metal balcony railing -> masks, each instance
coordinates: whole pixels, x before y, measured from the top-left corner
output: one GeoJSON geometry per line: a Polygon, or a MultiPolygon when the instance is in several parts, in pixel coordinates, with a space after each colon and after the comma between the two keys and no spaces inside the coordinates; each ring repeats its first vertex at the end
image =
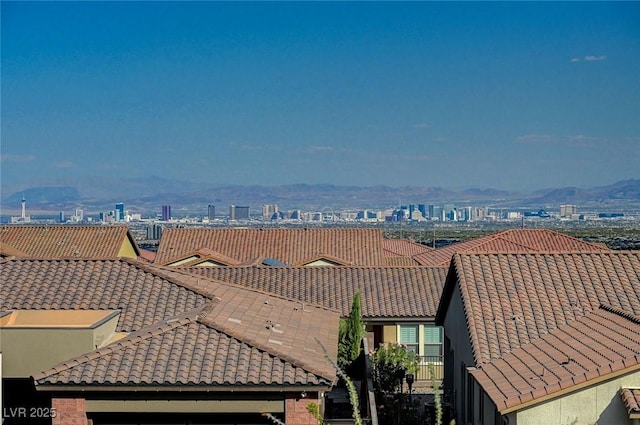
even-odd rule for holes
{"type": "Polygon", "coordinates": [[[419,356],[420,361],[418,371],[416,375],[416,380],[419,381],[431,381],[429,380],[442,381],[443,380],[444,372],[444,356],[419,356]]]}

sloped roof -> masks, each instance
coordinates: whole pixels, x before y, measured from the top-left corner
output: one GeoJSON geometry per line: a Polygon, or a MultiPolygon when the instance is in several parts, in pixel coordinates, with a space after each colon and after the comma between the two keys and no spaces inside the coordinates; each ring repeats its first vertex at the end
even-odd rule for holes
{"type": "Polygon", "coordinates": [[[336,310],[346,317],[350,312],[354,294],[361,290],[363,317],[368,319],[379,318],[426,318],[435,316],[447,272],[447,268],[405,267],[328,267],[195,267],[182,269],[187,272],[267,292],[336,310]]]}
{"type": "Polygon", "coordinates": [[[495,252],[510,253],[553,252],[605,252],[611,250],[601,245],[587,242],[561,233],[546,229],[510,229],[490,235],[467,241],[454,244],[424,253],[418,254],[413,257],[419,264],[426,266],[448,266],[454,254],[495,252]]]}
{"type": "Polygon", "coordinates": [[[459,285],[476,365],[489,362],[566,324],[604,304],[640,316],[640,252],[609,251],[596,253],[481,254],[456,254],[453,259],[435,322],[443,324],[454,287],[459,285]]]}
{"type": "Polygon", "coordinates": [[[333,359],[337,358],[338,333],[340,316],[337,311],[310,304],[303,304],[298,301],[256,289],[228,283],[189,273],[179,269],[164,268],[160,273],[206,293],[215,301],[205,313],[201,321],[206,324],[250,344],[275,354],[279,357],[294,362],[319,375],[335,377],[335,371],[325,356],[329,355],[333,359]],[[320,347],[326,348],[326,354],[320,347]]]}
{"type": "MultiPolygon", "coordinates": [[[[217,390],[229,390],[230,386],[250,386],[279,387],[283,385],[300,386],[319,386],[330,387],[335,379],[335,371],[323,357],[320,365],[323,375],[317,375],[304,368],[305,364],[295,357],[296,352],[281,357],[217,329],[213,311],[221,306],[221,302],[214,300],[206,306],[140,330],[108,346],[62,363],[34,377],[36,385],[70,385],[165,386],[206,386],[208,390],[216,390],[215,386],[223,386],[217,390]]],[[[310,345],[306,347],[286,347],[303,352],[313,349],[322,352],[319,346],[310,345]]],[[[264,334],[270,331],[265,328],[264,334]]],[[[311,367],[319,365],[311,363],[311,367]]]]}
{"type": "Polygon", "coordinates": [[[216,251],[206,248],[200,248],[183,254],[179,257],[167,262],[167,265],[179,262],[181,267],[192,266],[204,262],[211,261],[225,266],[232,265],[240,265],[241,262],[216,251]]]}
{"type": "Polygon", "coordinates": [[[0,263],[0,276],[2,276],[2,297],[0,297],[0,311],[15,309],[60,310],[77,309],[122,310],[117,328],[118,332],[132,332],[183,312],[205,304],[208,300],[206,296],[178,282],[159,275],[142,264],[126,260],[97,260],[75,259],[62,260],[48,259],[17,259],[0,263]]]}
{"type": "MultiPolygon", "coordinates": [[[[203,332],[223,334],[255,349],[266,352],[270,355],[330,382],[335,376],[335,371],[324,355],[336,358],[340,313],[259,291],[192,275],[172,269],[164,269],[128,260],[54,260],[23,259],[0,262],[0,273],[6,281],[0,301],[0,310],[23,309],[121,309],[117,331],[140,333],[131,337],[144,336],[151,326],[153,337],[147,342],[119,346],[125,350],[108,358],[110,367],[115,367],[121,354],[124,362],[137,358],[129,356],[144,350],[155,350],[168,332],[178,328],[161,326],[159,322],[173,323],[170,319],[198,308],[197,319],[192,318],[187,327],[177,330],[174,351],[179,352],[192,350],[191,343],[203,332]],[[188,339],[184,333],[188,327],[192,333],[188,339]]],[[[82,375],[77,368],[65,380],[79,376],[99,383],[101,379],[111,380],[114,376],[98,374],[108,372],[98,368],[91,372],[98,375],[82,375]]],[[[79,362],[97,366],[92,361],[104,354],[113,355],[106,347],[79,362]]],[[[138,367],[156,367],[149,361],[132,365],[133,371],[138,367]]],[[[49,372],[47,376],[69,369],[68,364],[49,372]]],[[[140,378],[116,375],[125,380],[140,378]]],[[[181,367],[194,366],[187,360],[181,367]]],[[[148,352],[150,359],[157,354],[148,352]]],[[[175,366],[172,359],[169,366],[175,366]]]]}
{"type": "Polygon", "coordinates": [[[229,228],[169,228],[164,230],[160,241],[155,264],[164,265],[184,256],[185,254],[201,248],[207,248],[244,263],[260,257],[268,257],[288,264],[295,265],[308,259],[326,256],[340,259],[347,264],[358,265],[377,266],[385,264],[382,249],[382,231],[378,229],[354,228],[272,228],[268,229],[252,228],[247,229],[229,228]]]}
{"type": "Polygon", "coordinates": [[[138,260],[151,263],[155,260],[156,254],[156,252],[154,251],[149,250],[145,249],[139,249],[139,253],[138,260]]]}
{"type": "Polygon", "coordinates": [[[406,239],[384,239],[383,240],[383,249],[386,256],[401,256],[410,257],[427,252],[435,251],[433,250],[435,249],[406,239]]]}
{"type": "Polygon", "coordinates": [[[417,261],[410,257],[400,256],[396,255],[396,256],[391,255],[385,257],[385,262],[387,266],[409,267],[413,266],[414,267],[421,267],[417,261]]]}
{"type": "MultiPolygon", "coordinates": [[[[502,414],[554,397],[557,393],[592,384],[602,379],[607,379],[623,373],[640,372],[640,318],[604,306],[598,309],[561,326],[531,343],[527,343],[497,359],[473,369],[471,373],[495,404],[502,414]]],[[[626,397],[628,408],[637,409],[636,397],[626,397]]]]}
{"type": "Polygon", "coordinates": [[[96,225],[92,226],[70,225],[4,225],[0,230],[0,242],[12,247],[17,250],[24,252],[27,256],[41,258],[94,258],[98,259],[117,258],[124,242],[128,239],[138,256],[138,248],[127,226],[112,226],[96,225]]]}
{"type": "Polygon", "coordinates": [[[623,403],[626,409],[630,419],[640,419],[640,387],[636,388],[621,388],[620,393],[623,403]]]}
{"type": "Polygon", "coordinates": [[[25,253],[1,241],[0,242],[0,257],[27,257],[29,256],[25,253]]]}

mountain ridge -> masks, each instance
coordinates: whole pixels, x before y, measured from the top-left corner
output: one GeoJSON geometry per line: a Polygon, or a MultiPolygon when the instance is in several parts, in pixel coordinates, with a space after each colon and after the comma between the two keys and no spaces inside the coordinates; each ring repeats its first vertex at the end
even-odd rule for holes
{"type": "Polygon", "coordinates": [[[229,205],[239,205],[248,206],[254,210],[265,204],[276,204],[283,210],[336,208],[380,209],[409,204],[443,204],[487,206],[499,208],[543,208],[563,204],[578,204],[604,208],[622,205],[640,205],[640,179],[629,179],[591,188],[566,187],[542,189],[529,193],[513,192],[489,188],[472,188],[453,190],[440,187],[414,186],[395,187],[380,185],[370,187],[326,184],[308,184],[300,183],[277,186],[251,185],[217,185],[165,179],[152,176],[141,179],[86,179],[76,184],[40,185],[25,188],[2,198],[3,210],[19,209],[23,195],[30,208],[49,211],[70,210],[81,207],[88,211],[112,210],[115,203],[122,202],[133,211],[158,211],[162,205],[170,205],[177,210],[205,209],[208,204],[216,205],[220,212],[229,205]]]}

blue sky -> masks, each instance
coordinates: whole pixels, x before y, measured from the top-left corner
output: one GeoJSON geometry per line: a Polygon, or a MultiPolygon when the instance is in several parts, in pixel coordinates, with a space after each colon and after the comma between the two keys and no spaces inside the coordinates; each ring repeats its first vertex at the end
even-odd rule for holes
{"type": "Polygon", "coordinates": [[[2,2],[2,192],[35,184],[59,184],[93,176],[139,177],[153,175],[198,182],[275,185],[297,183],[328,183],[341,185],[438,186],[454,189],[474,187],[521,191],[564,186],[593,187],[640,176],[640,2],[283,2],[2,2]]]}

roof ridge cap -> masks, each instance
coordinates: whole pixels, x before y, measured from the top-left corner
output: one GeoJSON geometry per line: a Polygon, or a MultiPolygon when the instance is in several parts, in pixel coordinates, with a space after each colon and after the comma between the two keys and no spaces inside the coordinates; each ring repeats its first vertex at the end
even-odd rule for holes
{"type": "Polygon", "coordinates": [[[631,312],[618,308],[605,304],[600,304],[599,309],[603,310],[616,315],[620,317],[624,318],[636,324],[640,325],[640,317],[635,315],[631,312]]]}

